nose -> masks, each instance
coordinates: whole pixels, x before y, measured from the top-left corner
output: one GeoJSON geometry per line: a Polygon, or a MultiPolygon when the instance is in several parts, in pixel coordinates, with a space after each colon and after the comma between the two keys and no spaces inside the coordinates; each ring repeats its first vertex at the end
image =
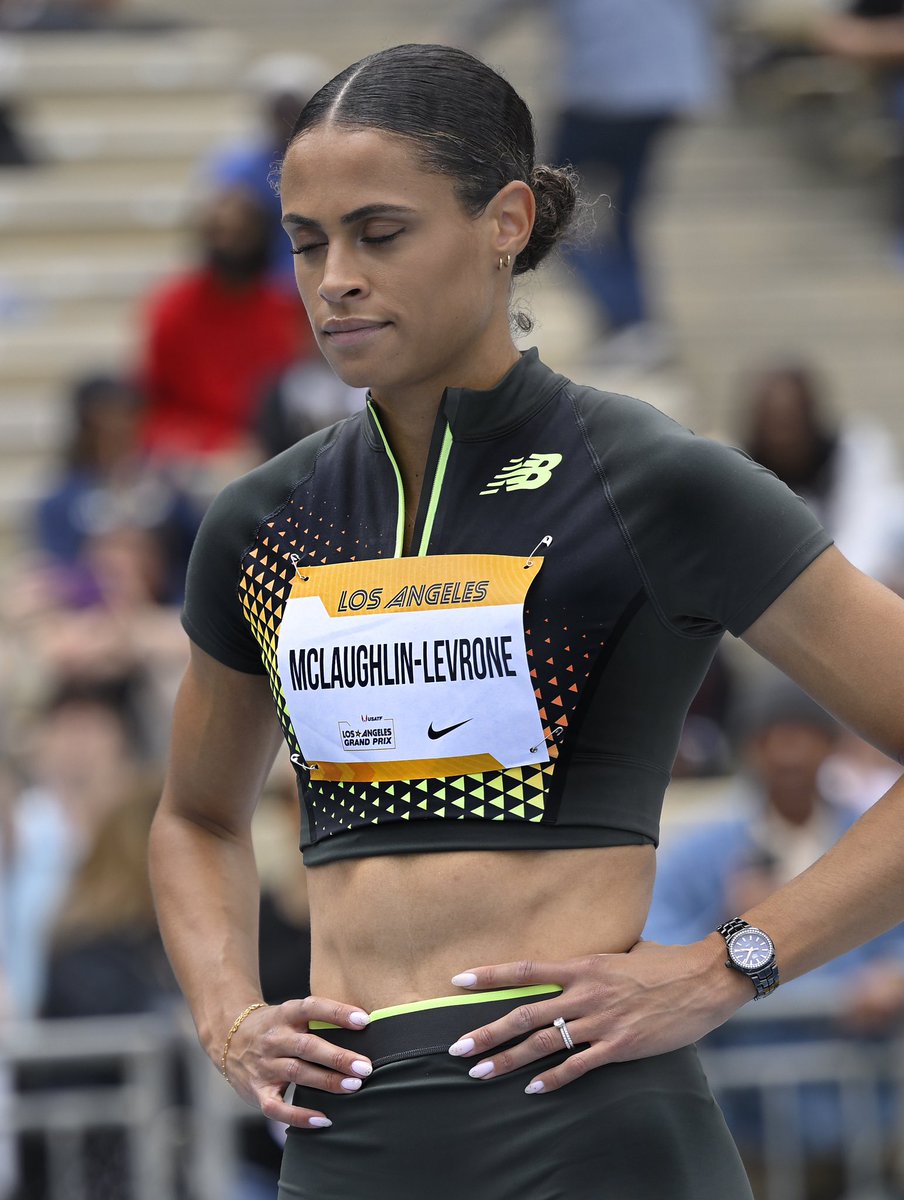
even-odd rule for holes
{"type": "Polygon", "coordinates": [[[367,290],[366,282],[356,266],[353,254],[347,249],[336,243],[331,243],[325,257],[323,274],[318,290],[319,298],[328,303],[337,303],[347,298],[364,296],[367,290]]]}

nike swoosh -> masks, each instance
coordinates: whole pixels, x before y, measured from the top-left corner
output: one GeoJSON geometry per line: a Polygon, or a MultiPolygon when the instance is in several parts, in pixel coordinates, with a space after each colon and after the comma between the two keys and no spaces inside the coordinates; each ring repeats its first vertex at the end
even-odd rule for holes
{"type": "Polygon", "coordinates": [[[456,729],[469,722],[473,718],[469,718],[465,720],[449,726],[443,729],[435,730],[431,722],[427,732],[430,739],[435,740],[441,738],[456,729]]]}

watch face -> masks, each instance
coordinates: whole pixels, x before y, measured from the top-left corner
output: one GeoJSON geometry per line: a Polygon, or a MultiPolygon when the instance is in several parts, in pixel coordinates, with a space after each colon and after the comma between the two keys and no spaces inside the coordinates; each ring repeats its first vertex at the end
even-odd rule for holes
{"type": "Polygon", "coordinates": [[[740,931],[731,938],[728,947],[730,957],[737,966],[746,971],[755,971],[765,966],[773,957],[774,949],[768,936],[756,928],[747,928],[740,931]]]}

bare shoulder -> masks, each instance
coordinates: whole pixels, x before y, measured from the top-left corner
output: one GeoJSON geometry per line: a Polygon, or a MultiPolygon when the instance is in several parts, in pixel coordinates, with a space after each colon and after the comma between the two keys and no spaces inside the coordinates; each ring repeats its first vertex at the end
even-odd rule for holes
{"type": "Polygon", "coordinates": [[[820,555],[742,635],[747,643],[791,677],[839,719],[898,761],[904,756],[904,600],[851,565],[834,546],[820,555]]]}
{"type": "Polygon", "coordinates": [[[190,661],[180,687],[174,711],[172,741],[163,804],[188,815],[203,816],[221,823],[249,819],[277,752],[282,736],[266,676],[240,672],[222,664],[192,643],[190,661]]]}

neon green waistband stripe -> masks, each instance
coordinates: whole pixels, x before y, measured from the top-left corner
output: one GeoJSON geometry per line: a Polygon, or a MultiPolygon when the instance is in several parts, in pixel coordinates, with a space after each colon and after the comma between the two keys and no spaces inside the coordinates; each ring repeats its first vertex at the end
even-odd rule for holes
{"type": "MultiPolygon", "coordinates": [[[[439,1008],[472,1004],[507,999],[514,999],[546,993],[563,991],[560,985],[550,984],[546,985],[535,985],[491,991],[434,998],[381,1008],[373,1011],[370,1015],[371,1022],[393,1016],[439,1008]]],[[[344,1028],[334,1024],[313,1020],[308,1023],[311,1030],[344,1028]]]]}

